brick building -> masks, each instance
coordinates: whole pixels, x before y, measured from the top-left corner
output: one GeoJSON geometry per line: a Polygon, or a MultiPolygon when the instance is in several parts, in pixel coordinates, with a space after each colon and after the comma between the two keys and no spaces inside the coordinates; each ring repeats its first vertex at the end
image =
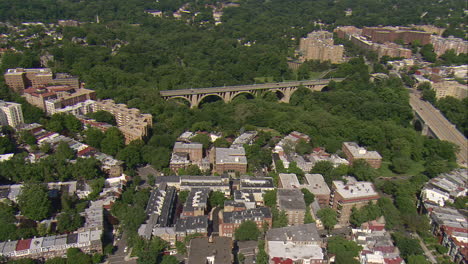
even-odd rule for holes
{"type": "Polygon", "coordinates": [[[214,172],[221,174],[225,172],[234,172],[245,173],[247,170],[247,160],[243,146],[238,148],[215,148],[215,151],[211,151],[214,153],[214,167],[214,172]]]}
{"type": "Polygon", "coordinates": [[[425,45],[430,43],[431,34],[427,32],[421,31],[411,30],[410,28],[396,27],[363,27],[362,34],[367,37],[373,42],[382,43],[390,42],[401,41],[405,44],[411,44],[417,42],[422,45],[425,45]]]}
{"type": "Polygon", "coordinates": [[[333,33],[325,31],[316,31],[308,34],[306,38],[300,38],[299,52],[301,56],[300,59],[301,61],[310,60],[318,60],[322,62],[326,61],[330,61],[332,63],[340,63],[343,61],[343,57],[344,49],[343,45],[334,45],[333,40],[333,33]]]}
{"type": "Polygon", "coordinates": [[[355,160],[362,159],[366,161],[370,166],[377,169],[381,167],[382,158],[378,152],[376,151],[368,151],[364,148],[359,146],[357,143],[353,142],[344,142],[342,146],[342,150],[345,154],[351,166],[355,160]]]}
{"type": "Polygon", "coordinates": [[[234,237],[235,231],[240,225],[246,221],[251,221],[255,222],[260,230],[263,228],[264,223],[268,223],[270,229],[272,225],[272,217],[270,209],[266,207],[261,207],[259,208],[249,209],[241,211],[224,212],[220,212],[219,227],[219,235],[226,237],[234,237]]]}
{"type": "Polygon", "coordinates": [[[134,140],[140,140],[144,138],[148,135],[150,127],[152,127],[152,114],[142,114],[139,109],[133,108],[129,108],[124,104],[116,104],[113,100],[109,99],[96,102],[93,106],[93,112],[100,111],[106,111],[112,114],[115,118],[119,129],[123,134],[125,138],[125,143],[128,144],[134,140]]]}
{"type": "Polygon", "coordinates": [[[332,208],[336,210],[338,214],[338,225],[343,226],[347,226],[349,222],[350,215],[353,207],[356,207],[358,209],[365,206],[370,202],[375,203],[380,197],[375,190],[374,185],[370,182],[360,182],[356,181],[353,177],[346,177],[347,182],[346,184],[342,181],[333,181],[332,188],[331,199],[330,203],[331,203],[332,208]]]}
{"type": "Polygon", "coordinates": [[[185,203],[184,206],[183,210],[180,216],[182,218],[194,216],[198,216],[205,215],[208,205],[208,198],[211,191],[210,189],[206,188],[204,189],[192,189],[189,194],[185,203]]]}
{"type": "Polygon", "coordinates": [[[277,203],[278,209],[285,212],[288,218],[288,225],[300,225],[304,223],[304,219],[306,211],[306,205],[304,199],[303,193],[298,189],[277,189],[277,203]]]}

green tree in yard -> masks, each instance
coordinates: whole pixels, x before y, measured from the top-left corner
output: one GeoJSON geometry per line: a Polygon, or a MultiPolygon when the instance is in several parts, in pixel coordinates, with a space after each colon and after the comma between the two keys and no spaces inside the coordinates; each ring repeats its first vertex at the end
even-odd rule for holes
{"type": "Polygon", "coordinates": [[[314,194],[311,193],[308,189],[304,188],[302,188],[301,191],[304,195],[304,200],[306,204],[306,205],[308,208],[313,201],[314,203],[315,198],[314,194]]]}
{"type": "Polygon", "coordinates": [[[200,143],[202,144],[204,149],[208,149],[211,143],[210,137],[206,134],[198,134],[190,139],[192,140],[190,141],[200,143]]]}
{"type": "Polygon", "coordinates": [[[178,253],[181,254],[185,254],[186,252],[186,247],[184,243],[180,241],[176,241],[175,246],[177,250],[178,253]]]}
{"type": "Polygon", "coordinates": [[[144,145],[144,142],[140,140],[137,140],[133,141],[118,152],[116,158],[125,162],[125,165],[129,168],[130,168],[134,169],[135,167],[143,162],[140,151],[142,146],[144,145]]]}
{"type": "Polygon", "coordinates": [[[198,175],[202,175],[202,173],[198,166],[194,164],[190,164],[187,168],[180,168],[178,172],[178,175],[192,175],[190,176],[198,175]]]}
{"type": "Polygon", "coordinates": [[[75,158],[75,154],[76,154],[74,150],[69,147],[68,143],[61,141],[63,142],[60,142],[55,153],[55,157],[59,159],[66,160],[66,159],[71,160],[75,158]]]}
{"type": "Polygon", "coordinates": [[[273,220],[273,228],[277,228],[284,227],[288,226],[288,218],[285,211],[283,210],[281,210],[281,211],[275,208],[271,208],[273,220]]]}
{"type": "Polygon", "coordinates": [[[95,148],[100,149],[101,147],[101,143],[105,136],[103,132],[100,130],[96,128],[89,127],[84,131],[85,139],[85,143],[95,148]]]}
{"type": "Polygon", "coordinates": [[[320,209],[317,213],[318,218],[319,217],[323,224],[325,228],[329,231],[337,224],[337,215],[336,213],[333,209],[329,208],[322,208],[324,209],[320,209]]]}
{"type": "Polygon", "coordinates": [[[354,263],[353,258],[357,257],[359,253],[363,248],[353,241],[347,240],[340,236],[335,236],[329,239],[327,248],[329,253],[336,255],[336,259],[335,263],[340,264],[355,263],[359,263],[359,261],[355,262],[354,263]]]}
{"type": "Polygon", "coordinates": [[[185,203],[189,194],[189,191],[180,191],[179,194],[179,201],[183,204],[185,203]]]}
{"type": "Polygon", "coordinates": [[[378,175],[377,170],[373,168],[364,160],[360,159],[353,162],[353,164],[351,168],[351,174],[357,178],[357,180],[362,181],[374,181],[374,180],[378,175]]]}
{"type": "Polygon", "coordinates": [[[44,186],[37,184],[27,184],[22,187],[22,191],[18,197],[18,203],[21,213],[25,216],[32,220],[39,221],[45,219],[49,217],[52,210],[51,202],[50,202],[46,188],[44,186]]]}
{"type": "Polygon", "coordinates": [[[271,208],[277,207],[276,206],[277,193],[276,189],[274,190],[267,191],[263,194],[264,204],[267,206],[271,208]]]}
{"type": "Polygon", "coordinates": [[[402,233],[393,233],[392,236],[394,240],[397,247],[399,248],[401,256],[406,259],[407,259],[412,255],[421,255],[424,253],[420,245],[418,240],[416,239],[411,238],[402,233]]]}
{"type": "Polygon", "coordinates": [[[76,248],[69,248],[67,251],[67,264],[93,264],[91,256],[88,255],[82,252],[80,249],[76,248]]]}
{"type": "Polygon", "coordinates": [[[110,128],[105,132],[105,136],[101,143],[101,150],[105,153],[113,156],[117,154],[124,146],[124,137],[120,131],[117,128],[113,127],[111,128],[110,128]]]}
{"type": "Polygon", "coordinates": [[[311,214],[310,207],[308,207],[307,206],[305,215],[304,220],[304,224],[314,223],[315,222],[311,214]]]}
{"type": "Polygon", "coordinates": [[[304,140],[302,139],[297,143],[295,148],[297,153],[301,155],[308,154],[310,154],[312,150],[312,145],[304,140]]]}
{"type": "Polygon", "coordinates": [[[437,56],[437,55],[434,51],[433,45],[431,44],[425,44],[420,50],[421,56],[422,54],[423,59],[429,62],[433,62],[432,63],[436,62],[437,56]]]}
{"type": "Polygon", "coordinates": [[[78,213],[74,210],[70,210],[62,213],[57,217],[57,221],[58,221],[57,227],[60,233],[71,232],[76,230],[81,227],[84,221],[80,214],[78,213]]]}
{"type": "Polygon", "coordinates": [[[269,259],[268,255],[265,250],[265,241],[263,240],[259,240],[258,245],[258,252],[256,256],[256,263],[259,264],[267,264],[269,263],[269,259]]]}
{"type": "Polygon", "coordinates": [[[100,111],[95,112],[87,114],[87,116],[97,121],[98,122],[102,122],[110,124],[116,127],[117,123],[114,116],[109,112],[100,110],[100,111]]]}
{"type": "Polygon", "coordinates": [[[16,147],[13,140],[12,140],[8,137],[4,136],[0,136],[0,155],[2,154],[11,153],[15,151],[16,147]]]}
{"type": "Polygon", "coordinates": [[[426,257],[422,255],[412,255],[408,257],[408,264],[429,264],[430,262],[426,260],[426,257]]]}
{"type": "Polygon", "coordinates": [[[213,144],[215,147],[224,148],[229,148],[230,144],[229,143],[225,138],[221,137],[217,139],[216,139],[213,144]]]}
{"type": "Polygon", "coordinates": [[[422,96],[420,97],[424,100],[429,102],[434,105],[436,102],[436,92],[432,89],[427,89],[422,91],[422,96]]]}
{"type": "Polygon", "coordinates": [[[468,200],[468,196],[464,196],[462,197],[458,197],[456,198],[454,203],[453,206],[458,209],[467,209],[468,200]]]}
{"type": "Polygon", "coordinates": [[[253,240],[257,240],[260,233],[260,231],[257,226],[255,222],[251,221],[246,221],[240,225],[236,230],[235,232],[235,236],[236,240],[241,241],[253,240]]]}
{"type": "Polygon", "coordinates": [[[178,264],[180,263],[178,259],[174,256],[169,256],[165,255],[164,257],[163,255],[162,262],[161,260],[160,264],[178,264]]]}
{"type": "Polygon", "coordinates": [[[16,219],[14,215],[14,212],[12,207],[4,203],[0,202],[0,241],[5,241],[9,240],[16,239],[15,235],[16,229],[15,223],[16,219]]]}
{"type": "Polygon", "coordinates": [[[213,191],[215,192],[211,192],[209,196],[209,204],[211,208],[218,207],[223,208],[224,206],[224,202],[226,199],[223,192],[218,191],[213,191]]]}
{"type": "Polygon", "coordinates": [[[26,131],[21,131],[23,132],[20,132],[19,142],[24,143],[31,146],[36,144],[37,142],[35,137],[30,133],[26,131]]]}
{"type": "Polygon", "coordinates": [[[382,215],[381,210],[379,206],[372,203],[369,203],[369,204],[359,209],[355,207],[353,207],[351,216],[350,217],[350,223],[353,225],[357,227],[361,225],[362,223],[377,219],[378,217],[382,215]]]}

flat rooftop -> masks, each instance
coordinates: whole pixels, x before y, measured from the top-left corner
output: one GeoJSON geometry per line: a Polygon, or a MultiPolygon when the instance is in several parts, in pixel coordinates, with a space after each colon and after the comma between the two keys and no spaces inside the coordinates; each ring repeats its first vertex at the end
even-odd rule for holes
{"type": "Polygon", "coordinates": [[[342,181],[333,181],[333,186],[335,187],[335,191],[341,195],[344,199],[354,199],[368,197],[374,197],[378,198],[378,194],[375,190],[373,183],[369,182],[349,182],[346,184],[342,181]]]}
{"type": "Polygon", "coordinates": [[[360,147],[357,143],[353,142],[344,142],[343,145],[350,151],[353,156],[354,159],[382,159],[381,155],[376,151],[367,151],[367,149],[363,147],[360,147]]]}
{"type": "Polygon", "coordinates": [[[277,197],[279,209],[284,210],[301,210],[305,211],[306,209],[306,205],[304,200],[303,193],[298,189],[278,189],[277,192],[277,197]]]}

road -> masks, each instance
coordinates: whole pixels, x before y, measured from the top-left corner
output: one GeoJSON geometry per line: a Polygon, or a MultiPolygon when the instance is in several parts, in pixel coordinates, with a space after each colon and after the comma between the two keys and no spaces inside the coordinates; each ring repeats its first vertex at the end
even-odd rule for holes
{"type": "Polygon", "coordinates": [[[410,93],[410,105],[420,118],[422,118],[424,122],[430,129],[437,138],[441,140],[445,140],[453,143],[459,146],[460,150],[457,154],[457,161],[460,166],[467,166],[468,158],[468,149],[467,140],[465,136],[457,130],[455,126],[448,121],[442,114],[442,113],[428,102],[424,101],[420,99],[418,93],[410,93]]]}
{"type": "Polygon", "coordinates": [[[419,240],[420,245],[422,248],[424,252],[424,253],[431,263],[436,264],[437,264],[437,260],[436,259],[433,255],[432,253],[426,246],[420,237],[417,233],[413,233],[413,236],[419,240]]]}
{"type": "Polygon", "coordinates": [[[117,248],[113,254],[109,256],[106,260],[107,263],[112,264],[135,264],[138,262],[134,259],[130,259],[126,256],[129,252],[125,253],[124,251],[126,244],[125,238],[122,238],[122,239],[118,241],[116,246],[117,248]]]}

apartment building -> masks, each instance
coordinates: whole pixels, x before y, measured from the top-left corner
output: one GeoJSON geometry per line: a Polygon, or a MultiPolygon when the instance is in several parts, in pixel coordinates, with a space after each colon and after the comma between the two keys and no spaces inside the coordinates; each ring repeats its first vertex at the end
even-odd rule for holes
{"type": "Polygon", "coordinates": [[[288,218],[288,225],[299,225],[304,224],[304,219],[306,211],[306,205],[304,199],[303,193],[298,189],[277,189],[277,204],[279,211],[285,211],[288,218]]]}
{"type": "Polygon", "coordinates": [[[293,263],[324,264],[328,263],[325,252],[325,246],[317,231],[315,224],[305,224],[302,225],[271,229],[267,231],[266,238],[266,251],[269,256],[270,262],[268,263],[293,263]]]}
{"type": "Polygon", "coordinates": [[[434,52],[439,56],[443,55],[443,54],[449,50],[454,50],[455,54],[458,55],[464,53],[468,53],[468,41],[466,41],[462,39],[451,36],[447,38],[432,35],[431,38],[431,44],[432,44],[434,48],[434,52]]]}
{"type": "Polygon", "coordinates": [[[401,41],[405,44],[411,44],[417,42],[422,45],[425,45],[430,43],[431,34],[427,32],[421,31],[411,30],[410,28],[398,27],[363,27],[362,34],[367,37],[373,42],[382,43],[390,42],[401,41]]]}
{"type": "Polygon", "coordinates": [[[188,248],[188,256],[186,260],[186,264],[199,264],[203,263],[214,264],[230,264],[234,263],[234,257],[232,251],[233,243],[232,239],[225,237],[215,237],[213,238],[195,238],[190,241],[188,248]]]}
{"type": "Polygon", "coordinates": [[[249,209],[241,211],[224,212],[220,212],[219,227],[219,235],[226,237],[234,237],[235,231],[240,225],[246,221],[251,221],[255,222],[261,231],[265,222],[271,229],[272,223],[272,217],[270,209],[266,207],[261,207],[259,208],[249,209]]]}
{"type": "Polygon", "coordinates": [[[257,207],[258,206],[264,206],[263,193],[265,193],[261,190],[251,189],[244,189],[242,190],[235,190],[234,193],[234,201],[239,203],[243,203],[245,205],[246,209],[252,209],[257,207]]]}
{"type": "Polygon", "coordinates": [[[247,160],[244,148],[240,147],[238,148],[215,148],[215,151],[211,151],[214,153],[214,167],[213,171],[216,173],[221,174],[225,172],[232,172],[247,173],[247,160]]]}
{"type": "Polygon", "coordinates": [[[358,182],[355,178],[351,177],[346,177],[347,182],[345,183],[342,181],[333,181],[332,186],[331,201],[330,201],[332,208],[336,210],[338,214],[338,226],[346,226],[349,224],[349,220],[353,207],[356,207],[358,209],[368,204],[369,202],[376,203],[380,196],[376,191],[374,185],[370,182],[358,182]]]}
{"type": "Polygon", "coordinates": [[[332,63],[340,63],[343,61],[344,45],[334,45],[333,40],[333,33],[325,31],[316,31],[308,34],[306,38],[301,38],[299,47],[300,59],[302,62],[306,60],[318,60],[322,62],[326,61],[330,61],[332,63]]]}
{"type": "Polygon", "coordinates": [[[422,189],[420,198],[423,203],[427,202],[435,204],[439,206],[445,206],[446,203],[453,203],[457,197],[462,197],[468,195],[468,184],[466,180],[466,175],[468,175],[468,169],[459,169],[453,171],[449,173],[444,173],[435,178],[428,181],[422,189]]]}
{"type": "Polygon", "coordinates": [[[462,100],[468,96],[468,89],[467,85],[454,81],[445,80],[445,81],[440,82],[436,82],[432,84],[432,88],[436,93],[436,98],[438,99],[443,98],[449,96],[462,100]]]}
{"type": "Polygon", "coordinates": [[[194,188],[190,192],[184,205],[183,211],[182,212],[180,216],[182,218],[196,216],[200,216],[205,215],[208,205],[208,198],[211,191],[210,189],[206,188],[202,189],[198,189],[194,188]]]}
{"type": "Polygon", "coordinates": [[[8,125],[14,128],[24,123],[24,120],[21,105],[17,103],[7,102],[0,100],[0,126],[4,126],[8,125]]]}
{"type": "Polygon", "coordinates": [[[90,100],[95,100],[96,96],[95,91],[87,89],[76,89],[70,86],[60,85],[62,86],[43,86],[36,88],[29,88],[24,90],[23,97],[31,104],[40,108],[50,115],[60,112],[62,108],[73,106],[80,103],[90,100]]]}
{"type": "Polygon", "coordinates": [[[51,83],[53,79],[53,75],[51,69],[47,68],[37,68],[31,69],[18,68],[14,69],[8,69],[4,76],[6,84],[15,92],[22,94],[24,89],[31,87],[34,88],[38,88],[45,85],[51,83]]]}
{"type": "Polygon", "coordinates": [[[323,176],[320,174],[306,174],[305,179],[303,184],[299,183],[299,181],[296,174],[290,174],[280,173],[279,176],[278,188],[289,189],[296,189],[300,190],[304,188],[308,190],[313,194],[321,207],[326,207],[329,205],[330,195],[330,190],[324,180],[323,176]]]}
{"type": "Polygon", "coordinates": [[[183,241],[186,236],[198,233],[203,235],[206,236],[208,235],[208,216],[202,215],[200,216],[195,216],[182,218],[178,219],[175,226],[175,230],[178,242],[179,241],[183,241]]]}
{"type": "Polygon", "coordinates": [[[252,190],[256,190],[264,192],[267,191],[274,190],[275,188],[273,182],[273,178],[269,177],[253,177],[246,175],[240,177],[239,188],[241,190],[247,190],[245,189],[252,190]]]}
{"type": "Polygon", "coordinates": [[[203,145],[199,143],[190,143],[176,142],[174,145],[173,149],[173,153],[184,153],[188,154],[189,160],[193,162],[197,162],[202,160],[203,156],[203,145]]]}
{"type": "Polygon", "coordinates": [[[129,108],[124,104],[116,104],[112,99],[108,99],[96,102],[93,107],[93,112],[100,111],[106,111],[111,113],[115,118],[119,129],[123,134],[125,138],[125,143],[127,144],[134,140],[138,140],[142,139],[148,135],[150,127],[152,127],[152,114],[141,114],[140,110],[133,108],[129,108]]]}
{"type": "Polygon", "coordinates": [[[366,161],[370,166],[377,169],[381,167],[382,158],[380,154],[376,151],[367,151],[367,149],[363,147],[360,147],[357,143],[353,142],[344,142],[342,146],[342,150],[345,154],[351,166],[355,160],[362,159],[366,161]]]}

